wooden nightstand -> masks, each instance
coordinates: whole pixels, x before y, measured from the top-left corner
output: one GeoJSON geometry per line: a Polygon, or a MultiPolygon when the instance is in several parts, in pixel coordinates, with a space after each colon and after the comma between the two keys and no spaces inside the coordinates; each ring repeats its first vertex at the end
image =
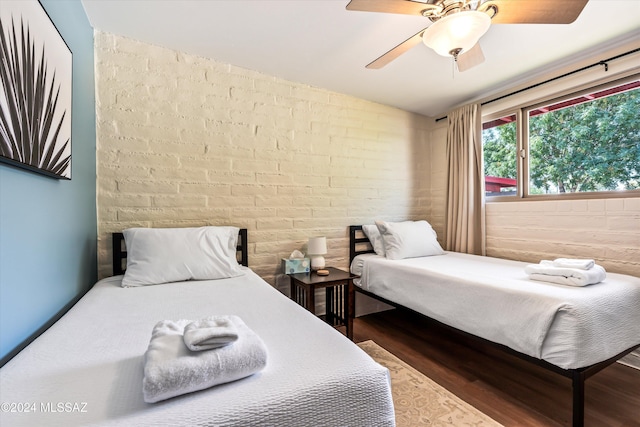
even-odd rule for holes
{"type": "Polygon", "coordinates": [[[326,276],[319,276],[314,272],[308,273],[290,274],[291,286],[291,298],[311,312],[315,314],[315,290],[321,288],[326,288],[326,315],[324,320],[328,323],[334,326],[346,326],[346,335],[349,339],[353,339],[353,315],[349,315],[355,312],[355,303],[353,279],[359,277],[346,271],[331,267],[326,267],[330,274],[326,276]]]}

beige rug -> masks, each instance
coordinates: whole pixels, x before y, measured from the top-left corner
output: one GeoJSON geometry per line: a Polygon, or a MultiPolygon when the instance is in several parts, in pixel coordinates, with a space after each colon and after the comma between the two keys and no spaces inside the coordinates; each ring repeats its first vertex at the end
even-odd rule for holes
{"type": "Polygon", "coordinates": [[[379,363],[389,369],[391,376],[393,398],[395,409],[397,427],[432,426],[430,427],[449,426],[496,427],[501,425],[469,404],[465,402],[418,371],[370,340],[358,344],[363,350],[379,363]]]}
{"type": "Polygon", "coordinates": [[[627,366],[635,369],[640,370],[640,350],[636,350],[619,360],[617,362],[627,366]]]}

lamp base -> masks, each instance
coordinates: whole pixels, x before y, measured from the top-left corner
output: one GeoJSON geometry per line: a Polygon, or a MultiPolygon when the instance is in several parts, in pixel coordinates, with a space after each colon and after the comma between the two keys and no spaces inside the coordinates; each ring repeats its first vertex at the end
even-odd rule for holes
{"type": "Polygon", "coordinates": [[[311,257],[311,270],[315,271],[319,270],[324,269],[325,265],[325,260],[323,256],[317,256],[315,255],[311,257]]]}

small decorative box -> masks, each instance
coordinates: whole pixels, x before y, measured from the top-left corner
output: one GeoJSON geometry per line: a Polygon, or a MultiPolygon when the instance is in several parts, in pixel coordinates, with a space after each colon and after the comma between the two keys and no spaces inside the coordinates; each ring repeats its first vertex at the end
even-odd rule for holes
{"type": "Polygon", "coordinates": [[[282,258],[282,264],[283,272],[286,274],[307,273],[310,272],[310,258],[304,258],[292,259],[282,258]]]}

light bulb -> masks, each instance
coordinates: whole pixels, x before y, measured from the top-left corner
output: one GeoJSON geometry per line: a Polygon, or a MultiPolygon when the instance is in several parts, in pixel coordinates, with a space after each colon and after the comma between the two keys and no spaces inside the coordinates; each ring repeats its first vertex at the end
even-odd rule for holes
{"type": "Polygon", "coordinates": [[[487,14],[477,11],[462,11],[441,18],[426,29],[423,35],[423,42],[441,56],[451,56],[453,51],[463,52],[472,48],[487,31],[491,23],[491,19],[487,14]]]}

